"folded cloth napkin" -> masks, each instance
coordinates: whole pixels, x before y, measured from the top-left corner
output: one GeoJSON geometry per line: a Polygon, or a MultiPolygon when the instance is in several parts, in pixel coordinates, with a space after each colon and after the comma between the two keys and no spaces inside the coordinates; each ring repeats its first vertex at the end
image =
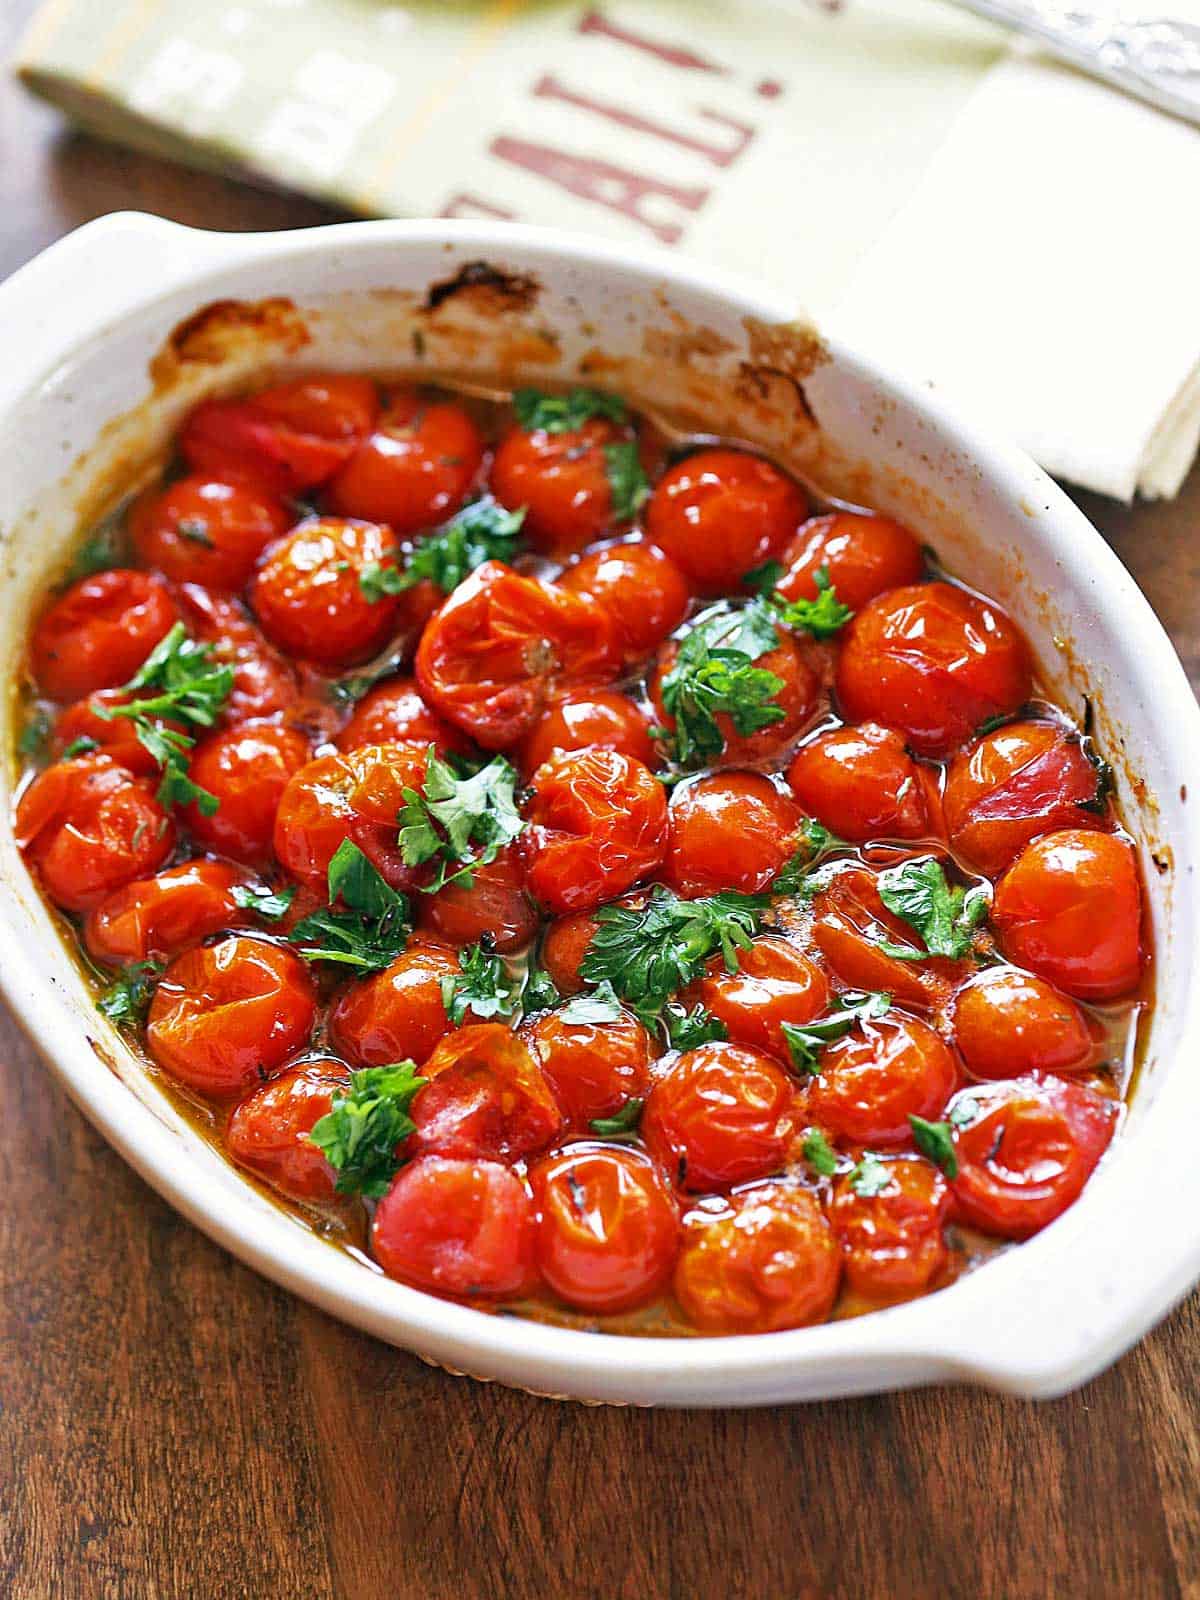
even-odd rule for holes
{"type": "Polygon", "coordinates": [[[1006,35],[933,0],[854,0],[838,14],[781,0],[301,0],[46,0],[22,45],[17,66],[26,83],[98,134],[165,155],[298,188],[365,213],[514,218],[660,243],[786,287],[817,319],[915,377],[935,382],[993,420],[1063,478],[1122,497],[1176,493],[1200,443],[1200,131],[1012,46],[1006,35]]]}

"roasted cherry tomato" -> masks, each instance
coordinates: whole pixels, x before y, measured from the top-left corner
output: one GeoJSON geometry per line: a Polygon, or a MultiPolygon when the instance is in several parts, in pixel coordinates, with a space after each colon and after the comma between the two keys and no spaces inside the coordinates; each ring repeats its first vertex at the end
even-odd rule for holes
{"type": "Polygon", "coordinates": [[[873,874],[859,867],[840,872],[814,898],[813,940],[835,975],[851,988],[887,992],[903,1005],[928,1010],[944,1004],[964,973],[963,963],[936,956],[919,961],[890,956],[879,947],[884,942],[920,949],[912,927],[884,907],[873,874]]]}
{"type": "Polygon", "coordinates": [[[443,983],[458,976],[461,971],[457,953],[442,946],[415,941],[383,971],[353,983],[343,990],[330,1013],[330,1033],[335,1049],[359,1067],[383,1066],[410,1058],[420,1066],[452,1027],[443,999],[443,983]]]}
{"type": "Polygon", "coordinates": [[[233,1110],[226,1129],[225,1146],[232,1158],[290,1198],[313,1204],[329,1204],[336,1196],[336,1173],[309,1136],[317,1122],[330,1112],[334,1094],[345,1091],[350,1080],[346,1066],[332,1058],[324,1057],[303,1062],[255,1090],[233,1110]]]}
{"type": "Polygon", "coordinates": [[[449,752],[465,754],[471,750],[471,742],[461,731],[434,712],[425,702],[412,678],[393,678],[379,684],[362,697],[336,741],[339,749],[349,751],[368,745],[414,742],[435,746],[440,755],[449,752]]]}
{"type": "Polygon", "coordinates": [[[778,1057],[786,1063],[791,1060],[782,1024],[803,1024],[820,1015],[828,1006],[829,988],[824,973],[790,941],[769,935],[755,939],[750,947],[738,953],[738,970],[729,972],[721,955],[709,961],[704,977],[690,987],[684,998],[687,1004],[700,1003],[725,1026],[730,1039],[778,1057]]]}
{"type": "Polygon", "coordinates": [[[609,613],[627,662],[645,659],[683,621],[691,597],[687,581],[679,567],[655,545],[644,542],[628,542],[610,545],[584,556],[567,567],[557,580],[566,590],[591,596],[609,613]]]}
{"type": "Polygon", "coordinates": [[[755,1184],[730,1198],[728,1209],[714,1216],[697,1210],[687,1220],[673,1282],[674,1294],[691,1322],[708,1333],[742,1334],[777,1331],[824,1320],[834,1306],[841,1273],[840,1252],[813,1193],[795,1184],[778,1181],[755,1184]]]}
{"type": "MultiPolygon", "coordinates": [[[[781,682],[771,696],[771,703],[783,710],[782,717],[753,732],[739,734],[728,712],[717,713],[714,719],[724,740],[724,747],[714,766],[754,765],[768,760],[790,745],[812,717],[817,707],[821,687],[818,674],[794,640],[782,633],[777,646],[756,659],[754,668],[774,674],[781,682]]],[[[663,647],[649,688],[660,724],[673,732],[676,721],[666,710],[662,700],[662,682],[674,665],[679,652],[679,645],[673,640],[663,647]]]]}
{"type": "Polygon", "coordinates": [[[151,1002],[146,1032],[146,1044],[156,1064],[184,1086],[216,1101],[238,1097],[269,1078],[308,1041],[317,1014],[312,982],[303,960],[292,951],[258,938],[232,933],[213,944],[194,947],[175,959],[160,979],[151,1002]]]}
{"type": "Polygon", "coordinates": [[[379,403],[374,384],[368,379],[341,374],[318,374],[264,389],[248,399],[208,400],[196,406],[185,421],[179,440],[182,452],[192,468],[207,473],[248,475],[286,495],[322,484],[352,453],[374,425],[379,403]]]}
{"type": "Polygon", "coordinates": [[[230,723],[266,718],[290,710],[298,699],[299,689],[295,668],[269,643],[239,600],[209,591],[198,585],[188,584],[181,587],[180,594],[185,621],[195,638],[211,645],[214,661],[233,667],[233,685],[222,715],[230,723]]]}
{"type": "Polygon", "coordinates": [[[411,1114],[417,1128],[409,1142],[413,1152],[514,1161],[543,1151],[561,1131],[563,1119],[547,1082],[525,1043],[500,1023],[468,1024],[443,1038],[422,1065],[422,1075],[430,1081],[413,1100],[411,1114]]]}
{"type": "Polygon", "coordinates": [[[920,1021],[893,1013],[885,1018],[863,1021],[853,1032],[826,1046],[819,1055],[819,1074],[806,1089],[806,1114],[830,1135],[853,1144],[893,1147],[912,1143],[911,1115],[936,1121],[959,1082],[959,1067],[950,1049],[932,1029],[920,1021]]]}
{"type": "Polygon", "coordinates": [[[367,660],[384,646],[394,627],[396,600],[387,594],[371,600],[362,587],[363,576],[395,557],[398,547],[394,533],[387,526],[329,518],[315,518],[303,522],[266,552],[250,588],[250,603],[267,638],[284,651],[333,670],[367,660]]]}
{"type": "Polygon", "coordinates": [[[860,1195],[845,1176],[835,1184],[828,1215],[842,1250],[846,1279],[851,1289],[864,1296],[880,1300],[900,1300],[925,1292],[945,1269],[949,1258],[943,1228],[951,1194],[939,1170],[920,1158],[901,1157],[882,1165],[887,1175],[886,1187],[860,1195]]]}
{"type": "Polygon", "coordinates": [[[528,889],[540,904],[555,913],[588,911],[628,890],[640,880],[654,875],[663,861],[667,840],[667,806],[664,787],[641,763],[613,750],[593,748],[554,757],[535,772],[527,811],[528,825],[519,839],[528,889]]]}
{"type": "Polygon", "coordinates": [[[84,925],[84,941],[92,958],[109,966],[128,966],[151,959],[170,959],[186,946],[239,921],[242,915],[232,893],[240,875],[226,864],[202,860],[191,860],[115,890],[91,910],[84,925]]]}
{"type": "Polygon", "coordinates": [[[525,1292],[532,1286],[535,1213],[525,1184],[508,1168],[496,1162],[427,1155],[403,1168],[376,1209],[371,1232],[373,1255],[388,1276],[431,1293],[469,1298],[501,1298],[525,1292]]]}
{"type": "Polygon", "coordinates": [[[193,475],[142,495],[130,510],[129,524],[138,558],[144,565],[158,569],[174,582],[195,582],[221,590],[235,591],[245,586],[265,545],[282,535],[295,519],[274,495],[250,482],[228,483],[201,475],[193,475]]]}
{"type": "Polygon", "coordinates": [[[521,949],[531,941],[538,928],[538,915],[525,889],[524,874],[517,851],[506,846],[493,862],[473,868],[470,884],[451,882],[432,894],[421,894],[417,908],[419,927],[432,937],[457,946],[466,946],[487,938],[496,952],[507,953],[521,949]]]}
{"type": "Polygon", "coordinates": [[[499,443],[491,469],[491,488],[501,504],[511,509],[526,508],[523,531],[540,551],[562,560],[611,532],[619,520],[614,507],[607,450],[630,439],[628,430],[605,419],[594,418],[576,429],[553,433],[513,427],[499,443]]]}
{"type": "Polygon", "coordinates": [[[1097,1042],[1080,1007],[1045,981],[1014,968],[996,967],[980,972],[955,994],[953,1016],[955,1041],[971,1075],[980,1079],[1005,1079],[1036,1070],[1067,1071],[1081,1068],[1096,1060],[1097,1042]]]}
{"type": "Polygon", "coordinates": [[[655,1298],[668,1284],[678,1250],[680,1226],[676,1202],[650,1159],[633,1150],[580,1144],[543,1159],[531,1170],[530,1181],[539,1214],[535,1260],[546,1283],[569,1306],[597,1313],[626,1311],[655,1298]]]}
{"type": "MultiPolygon", "coordinates": [[[[57,757],[78,740],[86,740],[130,771],[140,776],[155,776],[159,769],[157,760],[138,738],[132,718],[104,716],[105,711],[127,704],[135,695],[126,690],[100,690],[68,707],[55,721],[51,751],[57,757]]],[[[155,719],[157,725],[185,734],[186,728],[178,722],[155,719]]]]}
{"type": "Polygon", "coordinates": [[[218,809],[206,816],[194,803],[184,810],[190,832],[209,850],[248,864],[260,864],[270,859],[276,818],[282,796],[292,777],[310,761],[309,741],[295,729],[269,724],[249,724],[213,733],[197,745],[188,768],[191,780],[219,800],[218,809]]]}
{"type": "Polygon", "coordinates": [[[1071,829],[1046,835],[1026,846],[997,886],[991,917],[1005,955],[1076,998],[1094,1001],[1111,1000],[1136,988],[1143,966],[1141,887],[1133,848],[1128,841],[1115,835],[1071,829]]]}
{"type": "Polygon", "coordinates": [[[874,721],[900,730],[917,753],[941,757],[952,753],[988,718],[1013,713],[1028,697],[1031,685],[1028,651],[1019,632],[1003,611],[967,592],[941,581],[897,588],[869,603],[846,628],[838,661],[836,688],[844,715],[851,721],[874,721]]]}
{"type": "Polygon", "coordinates": [[[579,966],[596,932],[598,926],[593,915],[580,913],[560,918],[549,924],[543,937],[540,959],[549,977],[561,994],[570,995],[581,991],[585,986],[579,972],[579,966]]]}
{"type": "Polygon", "coordinates": [[[443,521],[459,509],[479,472],[484,448],[481,434],[469,414],[459,404],[426,401],[415,391],[405,389],[392,395],[374,430],[333,478],[327,493],[331,507],[342,514],[388,524],[401,537],[443,521]]]}
{"type": "Polygon", "coordinates": [[[518,758],[522,772],[528,776],[556,754],[598,747],[618,751],[652,769],[657,759],[646,716],[629,697],[617,691],[595,689],[564,695],[547,709],[520,746],[518,758]]]}
{"type": "Polygon", "coordinates": [[[54,764],[38,776],[21,795],[13,825],[17,844],[36,871],[49,898],[68,911],[86,911],[125,884],[156,871],[171,855],[175,841],[173,822],[156,799],[152,782],[135,776],[101,752],[54,764]]]}
{"type": "Polygon", "coordinates": [[[340,845],[348,838],[364,852],[388,883],[399,890],[411,887],[415,871],[406,865],[400,850],[397,818],[406,786],[419,790],[424,780],[428,751],[423,743],[370,746],[317,758],[298,769],[284,787],[275,812],[273,842],[278,861],[298,880],[319,889],[325,886],[329,864],[340,845]]]}
{"type": "Polygon", "coordinates": [[[632,1099],[644,1097],[649,1081],[649,1065],[655,1051],[648,1030],[625,1009],[615,1020],[599,1022],[572,1020],[569,1008],[557,1008],[524,1025],[520,1033],[543,1072],[565,1117],[574,1132],[588,1133],[594,1121],[612,1117],[632,1099]]]}
{"type": "Polygon", "coordinates": [[[1034,837],[1063,828],[1101,828],[1106,826],[1105,781],[1081,747],[1078,736],[1055,722],[1012,722],[983,736],[955,758],[948,769],[944,798],[945,817],[951,845],[971,867],[996,877],[1034,837]]]}
{"type": "Polygon", "coordinates": [[[665,880],[683,896],[694,899],[729,889],[755,894],[767,888],[794,854],[800,815],[791,797],[781,793],[767,777],[756,773],[721,773],[677,789],[670,808],[670,844],[664,871],[665,880]]]}
{"type": "Polygon", "coordinates": [[[426,627],[416,654],[416,679],[426,702],[488,749],[503,749],[529,732],[556,690],[578,683],[605,683],[616,673],[619,655],[610,620],[597,603],[539,580],[521,576],[500,562],[487,562],[475,570],[454,592],[426,627]]]}
{"type": "Polygon", "coordinates": [[[967,1222],[987,1233],[1018,1239],[1029,1237],[1060,1215],[1077,1197],[1113,1137],[1120,1113],[1120,1106],[1080,1084],[1049,1075],[1037,1074],[971,1088],[958,1098],[975,1115],[955,1136],[958,1174],[951,1184],[959,1211],[967,1222]]]}
{"type": "Polygon", "coordinates": [[[96,690],[119,686],[131,678],[179,617],[178,609],[163,578],[134,569],[112,569],[78,580],[43,613],[32,634],[31,667],[41,693],[56,701],[81,699],[96,690]]]}
{"type": "Polygon", "coordinates": [[[708,449],[690,455],[662,475],[651,496],[644,515],[648,537],[674,561],[701,594],[716,594],[739,590],[747,573],[778,556],[795,534],[808,508],[801,488],[770,463],[749,453],[726,449],[708,449]]]}
{"type": "Polygon", "coordinates": [[[787,770],[787,780],[802,808],[838,836],[853,843],[880,839],[913,839],[925,837],[936,831],[937,786],[933,772],[912,759],[900,735],[871,722],[857,727],[846,726],[822,734],[799,750],[787,770]]]}
{"type": "Polygon", "coordinates": [[[669,1072],[656,1081],[646,1101],[640,1132],[650,1150],[681,1188],[696,1191],[721,1189],[780,1171],[795,1127],[793,1082],[775,1061],[760,1052],[735,1043],[712,1042],[682,1054],[669,1072]]]}
{"type": "Polygon", "coordinates": [[[886,590],[917,583],[923,572],[923,559],[919,543],[903,526],[884,516],[839,512],[807,521],[782,556],[786,571],[777,588],[786,599],[817,599],[820,590],[815,577],[822,568],[839,600],[855,612],[886,590]]]}

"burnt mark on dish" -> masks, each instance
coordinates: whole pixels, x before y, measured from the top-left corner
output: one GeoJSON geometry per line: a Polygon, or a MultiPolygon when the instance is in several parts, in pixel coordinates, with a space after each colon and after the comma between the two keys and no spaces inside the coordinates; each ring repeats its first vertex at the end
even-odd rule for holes
{"type": "Polygon", "coordinates": [[[268,345],[294,352],[310,341],[307,324],[293,301],[286,297],[272,297],[257,301],[219,300],[208,304],[177,324],[150,365],[150,377],[160,388],[177,380],[186,368],[221,365],[241,349],[268,345]]]}
{"type": "Polygon", "coordinates": [[[464,263],[452,277],[429,285],[423,310],[427,313],[435,312],[450,300],[465,296],[474,308],[484,314],[513,313],[528,311],[536,304],[541,292],[541,285],[532,274],[509,270],[479,260],[464,263]]]}
{"type": "Polygon", "coordinates": [[[793,391],[795,407],[811,426],[818,427],[818,421],[807,396],[803,383],[792,373],[775,366],[742,361],[739,365],[738,392],[744,395],[752,393],[755,398],[766,401],[770,397],[774,379],[781,382],[793,391]]]}

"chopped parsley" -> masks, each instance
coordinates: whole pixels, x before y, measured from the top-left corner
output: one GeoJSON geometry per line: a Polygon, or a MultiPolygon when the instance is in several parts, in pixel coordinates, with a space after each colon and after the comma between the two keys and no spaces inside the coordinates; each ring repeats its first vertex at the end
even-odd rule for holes
{"type": "Polygon", "coordinates": [[[290,886],[277,890],[261,884],[238,884],[233,887],[232,894],[235,904],[241,909],[251,911],[268,921],[279,921],[286,915],[296,894],[296,886],[290,886]]]}
{"type": "Polygon", "coordinates": [[[144,961],[128,966],[118,979],[101,992],[97,999],[97,1007],[110,1022],[119,1027],[132,1028],[144,1021],[151,1000],[156,980],[163,970],[163,965],[154,961],[144,961]]]}
{"type": "Polygon", "coordinates": [[[123,558],[123,538],[118,527],[110,523],[99,528],[88,537],[75,553],[65,580],[69,584],[119,565],[123,558]]]}
{"type": "Polygon", "coordinates": [[[407,899],[390,887],[359,848],[350,840],[343,841],[328,866],[327,879],[330,905],[303,918],[287,934],[290,942],[300,947],[299,953],[310,962],[324,961],[353,967],[364,973],[382,970],[404,951],[411,929],[407,899]],[[331,906],[340,898],[345,909],[335,911],[331,906]]]}
{"type": "Polygon", "coordinates": [[[637,1137],[644,1105],[644,1100],[640,1098],[631,1098],[611,1117],[595,1119],[589,1123],[590,1131],[600,1138],[612,1140],[631,1140],[637,1137]]]}
{"type": "Polygon", "coordinates": [[[372,562],[359,576],[361,593],[373,603],[386,595],[398,595],[427,579],[446,594],[452,592],[475,568],[490,560],[510,563],[521,547],[520,533],[525,516],[524,508],[510,512],[488,496],[468,505],[445,526],[415,543],[404,567],[372,562]]]}
{"type": "Polygon", "coordinates": [[[573,1025],[596,1025],[616,1022],[623,1016],[623,1007],[611,983],[606,980],[593,989],[576,995],[565,1004],[558,1013],[561,1020],[573,1025]]]}
{"type": "Polygon", "coordinates": [[[93,738],[86,736],[79,736],[68,743],[63,750],[61,760],[71,760],[83,755],[92,753],[100,749],[99,743],[93,738]]]}
{"type": "Polygon", "coordinates": [[[622,424],[627,420],[627,409],[624,401],[617,396],[587,387],[574,387],[564,395],[551,394],[531,388],[518,388],[511,399],[518,426],[525,432],[563,433],[578,430],[588,421],[599,418],[622,424]]]}
{"type": "Polygon", "coordinates": [[[618,520],[625,521],[634,518],[649,496],[650,488],[641,464],[636,441],[627,441],[604,445],[606,473],[609,482],[613,516],[618,520]]]}
{"type": "Polygon", "coordinates": [[[399,811],[399,844],[405,864],[414,866],[436,861],[434,878],[423,890],[430,894],[449,883],[472,884],[474,868],[494,861],[502,848],[517,838],[525,826],[516,805],[517,772],[506,758],[498,755],[472,775],[463,776],[430,745],[425,777],[420,792],[407,787],[403,790],[404,804],[399,811]]]}
{"type": "Polygon", "coordinates": [[[840,995],[837,1001],[840,1011],[833,1015],[804,1024],[781,1023],[781,1027],[787,1043],[793,1066],[798,1073],[817,1075],[820,1071],[819,1056],[826,1045],[847,1035],[857,1022],[886,1015],[891,1007],[891,996],[883,992],[853,993],[840,995]]]}
{"type": "Polygon", "coordinates": [[[479,1019],[496,1018],[508,1019],[515,1016],[519,1008],[522,985],[520,979],[512,976],[502,959],[481,941],[458,952],[460,974],[445,976],[441,981],[441,996],[447,1016],[456,1025],[462,1025],[469,1009],[479,1019]]]}
{"type": "Polygon", "coordinates": [[[876,1156],[867,1152],[849,1174],[849,1184],[855,1194],[862,1198],[872,1198],[877,1196],[889,1187],[892,1181],[891,1174],[888,1167],[879,1161],[876,1156]]]}
{"type": "Polygon", "coordinates": [[[693,1050],[706,1042],[727,1040],[728,1031],[724,1023],[699,1003],[689,1012],[680,1002],[669,1002],[662,1010],[659,1020],[670,1048],[681,1051],[693,1050]]]}
{"type": "Polygon", "coordinates": [[[989,899],[986,889],[978,885],[969,890],[948,884],[943,866],[934,857],[923,857],[887,869],[878,876],[878,890],[884,906],[911,926],[923,943],[921,950],[881,940],[878,948],[896,959],[920,961],[930,955],[959,959],[970,951],[974,931],[987,914],[989,899]]]}
{"type": "Polygon", "coordinates": [[[336,1189],[342,1193],[359,1193],[376,1199],[384,1195],[402,1163],[396,1147],[416,1129],[408,1110],[414,1097],[426,1083],[410,1059],[397,1064],[352,1072],[348,1092],[333,1095],[330,1111],[315,1124],[308,1137],[337,1172],[336,1189]]]}
{"type": "Polygon", "coordinates": [[[801,1146],[802,1155],[809,1166],[820,1177],[832,1177],[837,1171],[837,1156],[824,1133],[819,1128],[812,1128],[807,1131],[801,1146]]]}
{"type": "Polygon", "coordinates": [[[742,575],[742,584],[765,598],[769,598],[773,593],[780,580],[784,577],[787,569],[784,564],[774,559],[769,559],[742,575]]]}
{"type": "Polygon", "coordinates": [[[737,734],[746,736],[783,719],[787,713],[773,698],[784,685],[779,676],[754,664],[779,644],[779,635],[767,609],[758,601],[738,609],[716,608],[701,617],[681,642],[673,664],[660,683],[663,709],[674,721],[673,741],[676,760],[687,766],[721,755],[725,747],[725,736],[716,718],[727,714],[737,734]]]}
{"type": "Polygon", "coordinates": [[[792,857],[772,882],[771,893],[777,895],[793,895],[804,891],[804,881],[811,870],[823,856],[835,850],[846,848],[846,843],[814,818],[803,818],[799,830],[800,845],[792,857]]]}
{"type": "Polygon", "coordinates": [[[853,617],[853,611],[838,598],[827,567],[822,565],[812,574],[818,593],[815,599],[806,598],[786,599],[776,594],[771,596],[771,603],[783,624],[793,630],[806,632],[817,639],[827,639],[839,632],[853,617]]]}
{"type": "Polygon", "coordinates": [[[941,1169],[947,1178],[953,1180],[958,1174],[959,1167],[953,1140],[953,1127],[949,1121],[928,1121],[911,1113],[908,1118],[917,1148],[930,1160],[941,1169]]]}
{"type": "Polygon", "coordinates": [[[548,1010],[556,1006],[561,998],[558,989],[546,970],[531,958],[527,967],[525,985],[522,995],[522,1012],[527,1016],[537,1012],[548,1010]]]}

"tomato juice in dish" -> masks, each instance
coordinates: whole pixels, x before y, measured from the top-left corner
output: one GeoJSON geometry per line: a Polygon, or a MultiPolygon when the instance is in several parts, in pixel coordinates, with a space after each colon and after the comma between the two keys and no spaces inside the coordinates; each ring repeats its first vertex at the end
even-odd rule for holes
{"type": "Polygon", "coordinates": [[[610,393],[517,391],[508,401],[330,373],[199,404],[183,422],[167,472],[88,539],[32,624],[16,835],[29,867],[96,979],[98,1004],[234,1163],[303,1220],[405,1284],[487,1308],[616,1332],[711,1334],[773,1331],[870,1310],[942,1288],[997,1248],[1032,1236],[1074,1202],[1118,1130],[1151,981],[1138,868],[1099,751],[1042,689],[1018,626],[893,519],[823,500],[772,462],[731,442],[669,437],[610,393]]]}

